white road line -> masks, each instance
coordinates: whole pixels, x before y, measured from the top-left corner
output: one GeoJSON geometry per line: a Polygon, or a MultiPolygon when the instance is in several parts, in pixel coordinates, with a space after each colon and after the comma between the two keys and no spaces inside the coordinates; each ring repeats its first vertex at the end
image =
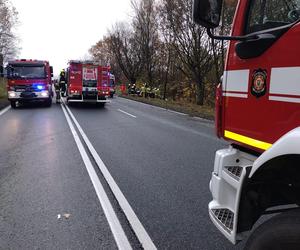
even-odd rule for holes
{"type": "Polygon", "coordinates": [[[0,111],[0,116],[7,112],[11,107],[9,106],[0,111]]]}
{"type": "Polygon", "coordinates": [[[187,114],[180,112],[168,109],[167,110],[167,111],[172,113],[180,115],[187,116],[187,114]]]}
{"type": "Polygon", "coordinates": [[[146,103],[143,103],[138,101],[134,101],[130,99],[123,98],[123,99],[138,103],[142,105],[145,105],[146,106],[155,108],[159,110],[166,111],[176,114],[183,115],[183,116],[187,116],[188,114],[181,112],[180,112],[166,108],[161,107],[146,103]]]}
{"type": "Polygon", "coordinates": [[[135,213],[122,192],[113,178],[110,173],[93,146],[83,130],[72,113],[70,109],[66,105],[66,108],[87,146],[94,159],[113,193],[123,211],[133,230],[138,239],[142,245],[143,248],[147,250],[157,249],[153,242],[135,213]]]}
{"type": "Polygon", "coordinates": [[[144,103],[139,101],[129,99],[121,97],[119,97],[123,99],[121,100],[127,100],[128,102],[132,102],[137,103],[141,105],[143,105],[149,107],[155,108],[161,110],[166,111],[167,109],[162,107],[156,106],[148,103],[144,103]]]}
{"type": "Polygon", "coordinates": [[[68,124],[73,135],[75,141],[79,150],[93,185],[103,210],[109,224],[115,240],[117,245],[119,249],[131,250],[132,248],[124,231],[121,225],[105,191],[98,177],[92,164],[82,143],[78,135],[64,106],[62,104],[62,108],[68,124]]]}
{"type": "Polygon", "coordinates": [[[117,110],[125,114],[134,118],[135,118],[137,117],[133,115],[120,109],[117,110]]]}

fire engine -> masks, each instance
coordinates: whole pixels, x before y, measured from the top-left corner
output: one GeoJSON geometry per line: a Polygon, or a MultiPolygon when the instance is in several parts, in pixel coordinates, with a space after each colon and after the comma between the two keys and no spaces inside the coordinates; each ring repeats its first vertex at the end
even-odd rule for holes
{"type": "Polygon", "coordinates": [[[52,103],[52,85],[51,78],[53,75],[53,68],[50,66],[48,61],[24,59],[9,61],[6,68],[7,72],[7,85],[8,99],[10,102],[12,108],[16,108],[17,101],[19,104],[27,102],[41,101],[50,107],[52,103]]]}
{"type": "Polygon", "coordinates": [[[110,74],[109,72],[110,68],[109,66],[103,66],[95,62],[91,61],[79,61],[71,60],[67,69],[67,87],[68,85],[67,94],[67,103],[76,102],[86,102],[99,103],[103,105],[108,102],[107,98],[110,94],[109,90],[110,74]]]}
{"type": "Polygon", "coordinates": [[[230,147],[216,151],[213,171],[209,186],[212,194],[212,200],[209,204],[209,215],[216,227],[234,244],[247,237],[246,249],[299,249],[300,245],[300,85],[300,2],[289,0],[239,0],[233,22],[231,36],[215,35],[213,29],[218,27],[221,18],[222,0],[194,0],[193,9],[193,17],[195,22],[207,28],[208,35],[214,39],[229,40],[229,43],[222,82],[217,90],[216,107],[216,125],[217,135],[231,142],[230,147]],[[263,215],[268,221],[261,224],[263,215]],[[271,214],[270,218],[266,218],[266,214],[271,214]]]}

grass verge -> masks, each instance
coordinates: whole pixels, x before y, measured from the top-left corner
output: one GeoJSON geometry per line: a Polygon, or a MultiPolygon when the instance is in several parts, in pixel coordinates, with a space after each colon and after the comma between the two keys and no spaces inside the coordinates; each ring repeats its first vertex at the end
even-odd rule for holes
{"type": "Polygon", "coordinates": [[[132,100],[164,108],[179,112],[185,113],[191,116],[195,116],[200,117],[205,119],[214,120],[214,109],[213,107],[205,106],[201,106],[191,103],[180,101],[174,101],[170,100],[166,101],[161,99],[147,98],[125,95],[118,95],[121,97],[132,100]]]}
{"type": "Polygon", "coordinates": [[[1,78],[0,79],[0,109],[1,109],[7,106],[9,103],[7,99],[6,81],[6,79],[2,78],[1,78]]]}
{"type": "Polygon", "coordinates": [[[4,78],[0,78],[0,99],[7,98],[6,84],[6,80],[4,78]]]}

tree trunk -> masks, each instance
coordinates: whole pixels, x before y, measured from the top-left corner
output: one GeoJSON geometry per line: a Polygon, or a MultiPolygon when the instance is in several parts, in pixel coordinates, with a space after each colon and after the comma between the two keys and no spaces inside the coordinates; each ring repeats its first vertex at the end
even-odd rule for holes
{"type": "Polygon", "coordinates": [[[2,53],[0,53],[0,66],[3,66],[4,62],[4,57],[2,53]]]}
{"type": "Polygon", "coordinates": [[[204,85],[202,81],[203,80],[199,80],[197,84],[197,91],[196,89],[197,97],[197,105],[201,105],[201,107],[204,103],[204,85]]]}
{"type": "Polygon", "coordinates": [[[166,100],[167,84],[167,75],[164,83],[163,96],[163,100],[166,100]]]}

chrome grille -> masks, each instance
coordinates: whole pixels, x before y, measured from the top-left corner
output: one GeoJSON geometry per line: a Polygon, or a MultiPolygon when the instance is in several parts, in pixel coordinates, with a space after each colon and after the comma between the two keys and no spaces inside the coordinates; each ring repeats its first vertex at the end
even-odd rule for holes
{"type": "Polygon", "coordinates": [[[224,208],[222,209],[212,209],[212,211],[214,215],[219,222],[223,227],[224,229],[230,233],[233,229],[234,213],[228,209],[224,208]]]}
{"type": "Polygon", "coordinates": [[[23,91],[30,92],[34,92],[35,90],[35,88],[31,85],[15,85],[15,87],[14,85],[15,91],[20,92],[25,92],[23,91]]]}

